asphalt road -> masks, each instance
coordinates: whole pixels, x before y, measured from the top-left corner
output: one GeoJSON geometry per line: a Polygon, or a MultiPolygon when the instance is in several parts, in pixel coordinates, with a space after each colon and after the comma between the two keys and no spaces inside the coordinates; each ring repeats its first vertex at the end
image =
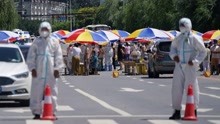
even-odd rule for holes
{"type": "MultiPolygon", "coordinates": [[[[198,121],[171,121],[167,119],[173,112],[171,105],[171,89],[172,75],[164,75],[160,78],[156,79],[150,79],[145,76],[121,76],[118,78],[112,78],[110,72],[102,72],[101,75],[93,76],[62,76],[59,82],[59,111],[57,115],[59,119],[55,122],[49,121],[36,121],[32,120],[32,116],[28,107],[23,107],[16,103],[0,103],[0,124],[220,124],[220,78],[215,77],[207,78],[199,76],[200,94],[200,108],[198,111],[198,121]]],[[[184,105],[186,101],[184,96],[183,105],[184,105]]],[[[182,111],[182,116],[184,115],[184,111],[182,111]]]]}

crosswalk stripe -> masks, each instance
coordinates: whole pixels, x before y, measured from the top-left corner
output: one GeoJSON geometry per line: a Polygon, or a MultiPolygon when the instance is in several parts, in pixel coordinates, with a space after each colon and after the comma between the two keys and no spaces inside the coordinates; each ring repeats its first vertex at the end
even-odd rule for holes
{"type": "Polygon", "coordinates": [[[201,95],[208,96],[214,98],[220,99],[220,96],[215,95],[211,94],[204,93],[200,92],[199,94],[201,95]]]}
{"type": "Polygon", "coordinates": [[[87,97],[96,102],[107,109],[111,110],[123,116],[133,116],[131,114],[120,109],[113,106],[112,106],[104,101],[101,100],[96,97],[85,92],[79,89],[76,89],[74,90],[81,94],[87,97]]]}
{"type": "Polygon", "coordinates": [[[26,120],[26,124],[55,124],[51,121],[47,121],[39,120],[26,120]]]}
{"type": "Polygon", "coordinates": [[[209,120],[210,123],[216,124],[220,124],[220,120],[209,120]]]}
{"type": "Polygon", "coordinates": [[[177,122],[176,121],[168,120],[167,120],[147,120],[153,124],[181,124],[177,122]]]}
{"type": "Polygon", "coordinates": [[[218,87],[205,87],[212,90],[220,90],[220,88],[218,87]]]}
{"type": "Polygon", "coordinates": [[[143,82],[145,80],[141,79],[139,81],[143,82]]]}
{"type": "Polygon", "coordinates": [[[147,81],[149,82],[146,83],[153,84],[155,83],[153,82],[147,81]]]}
{"type": "Polygon", "coordinates": [[[72,85],[68,86],[72,88],[74,87],[76,87],[72,85]]]}
{"type": "Polygon", "coordinates": [[[105,119],[90,119],[87,121],[91,124],[119,124],[114,121],[115,120],[105,119]]]}

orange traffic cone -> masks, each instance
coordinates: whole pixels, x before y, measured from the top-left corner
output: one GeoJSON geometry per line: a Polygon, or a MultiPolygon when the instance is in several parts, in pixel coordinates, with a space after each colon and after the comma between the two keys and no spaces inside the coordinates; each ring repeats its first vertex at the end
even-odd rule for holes
{"type": "Polygon", "coordinates": [[[185,110],[185,115],[183,119],[184,120],[197,120],[197,117],[195,115],[195,108],[194,101],[193,90],[193,86],[191,85],[188,86],[187,100],[185,110]]]}
{"type": "Polygon", "coordinates": [[[56,118],[53,113],[53,108],[51,94],[51,90],[49,86],[47,84],[45,90],[44,104],[43,111],[43,115],[41,119],[44,120],[56,120],[56,118]]]}

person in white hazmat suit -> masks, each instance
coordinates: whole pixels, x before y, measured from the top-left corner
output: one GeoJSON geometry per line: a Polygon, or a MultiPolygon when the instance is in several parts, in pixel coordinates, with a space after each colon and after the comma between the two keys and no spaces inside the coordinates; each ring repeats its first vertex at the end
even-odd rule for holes
{"type": "Polygon", "coordinates": [[[34,119],[40,119],[40,117],[42,113],[42,103],[44,96],[44,90],[46,85],[49,85],[51,89],[52,101],[53,105],[54,117],[57,110],[57,99],[58,91],[57,82],[57,78],[59,78],[59,70],[63,67],[64,67],[63,59],[61,47],[58,40],[50,36],[52,31],[50,23],[46,22],[42,22],[39,28],[39,32],[40,36],[36,38],[31,47],[30,48],[28,55],[27,62],[29,69],[32,73],[32,84],[31,91],[30,106],[33,116],[34,114],[34,119]]]}
{"type": "Polygon", "coordinates": [[[113,53],[113,48],[111,47],[111,43],[109,42],[106,47],[105,50],[105,70],[108,71],[112,71],[112,68],[113,64],[112,66],[113,59],[112,61],[113,53]]]}
{"type": "Polygon", "coordinates": [[[173,115],[168,119],[176,120],[181,119],[181,106],[184,89],[187,92],[188,85],[190,84],[193,86],[194,94],[195,110],[195,114],[197,117],[197,110],[199,102],[199,90],[198,81],[196,76],[196,72],[199,68],[199,64],[203,61],[206,56],[206,49],[204,45],[203,41],[201,37],[193,34],[191,30],[192,30],[192,24],[190,19],[186,18],[182,18],[179,22],[179,28],[181,33],[176,37],[172,43],[170,52],[170,56],[175,62],[175,66],[172,85],[172,106],[174,110],[174,111],[173,115]]]}

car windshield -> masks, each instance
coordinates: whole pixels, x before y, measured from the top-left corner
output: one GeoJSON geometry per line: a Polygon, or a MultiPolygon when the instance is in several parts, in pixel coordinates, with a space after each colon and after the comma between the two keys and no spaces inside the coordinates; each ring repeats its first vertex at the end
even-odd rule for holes
{"type": "Polygon", "coordinates": [[[27,59],[28,51],[29,51],[29,47],[20,47],[21,50],[25,60],[27,59]]]}
{"type": "Polygon", "coordinates": [[[2,48],[1,46],[0,51],[0,62],[6,62],[19,63],[23,62],[22,56],[21,55],[18,49],[16,48],[2,48]]]}
{"type": "Polygon", "coordinates": [[[166,52],[170,52],[170,50],[171,42],[161,42],[159,45],[159,50],[162,51],[166,52]]]}

